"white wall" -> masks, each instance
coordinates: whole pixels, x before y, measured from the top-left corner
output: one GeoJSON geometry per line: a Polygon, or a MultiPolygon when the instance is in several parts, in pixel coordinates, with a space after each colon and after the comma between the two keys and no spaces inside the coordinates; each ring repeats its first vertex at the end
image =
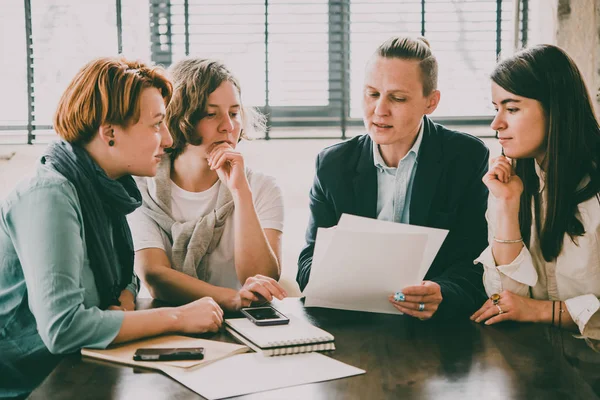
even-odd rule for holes
{"type": "Polygon", "coordinates": [[[600,8],[600,0],[559,0],[557,10],[557,29],[556,44],[568,52],[575,61],[583,75],[591,95],[597,116],[600,110],[600,105],[598,98],[600,83],[600,42],[599,38],[600,8]]]}

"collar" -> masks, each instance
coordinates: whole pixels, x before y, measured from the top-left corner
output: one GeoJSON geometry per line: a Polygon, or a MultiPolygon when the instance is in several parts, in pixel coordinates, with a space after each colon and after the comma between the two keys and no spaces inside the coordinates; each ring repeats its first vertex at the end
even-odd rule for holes
{"type": "MultiPolygon", "coordinates": [[[[396,169],[398,166],[391,167],[386,164],[381,155],[380,150],[378,145],[373,141],[373,158],[375,167],[380,171],[388,169],[396,169]]],[[[413,145],[406,155],[402,159],[401,161],[405,159],[412,153],[415,155],[415,163],[419,162],[418,161],[418,157],[419,151],[423,138],[424,127],[424,123],[422,120],[417,137],[413,145]]]]}

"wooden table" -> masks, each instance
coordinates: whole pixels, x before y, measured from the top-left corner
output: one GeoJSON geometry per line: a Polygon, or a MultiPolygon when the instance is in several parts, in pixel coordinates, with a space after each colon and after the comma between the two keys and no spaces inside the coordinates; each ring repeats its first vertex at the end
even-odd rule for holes
{"type": "MultiPolygon", "coordinates": [[[[299,299],[287,299],[282,302],[275,302],[274,306],[285,313],[304,318],[335,335],[337,350],[329,355],[338,360],[366,370],[364,375],[331,381],[281,389],[244,396],[244,399],[511,399],[600,399],[600,355],[588,348],[582,340],[574,339],[570,334],[540,325],[507,323],[489,327],[473,323],[467,320],[448,323],[424,322],[408,317],[304,307],[299,299]]],[[[155,372],[136,372],[133,368],[100,362],[72,355],[66,357],[51,374],[31,395],[30,399],[133,399],[185,399],[200,398],[196,394],[168,377],[155,372]]],[[[217,340],[234,341],[225,332],[203,337],[217,340]]],[[[156,303],[145,302],[141,308],[154,307],[156,303]]],[[[236,378],[231,376],[223,376],[223,383],[236,378]]]]}

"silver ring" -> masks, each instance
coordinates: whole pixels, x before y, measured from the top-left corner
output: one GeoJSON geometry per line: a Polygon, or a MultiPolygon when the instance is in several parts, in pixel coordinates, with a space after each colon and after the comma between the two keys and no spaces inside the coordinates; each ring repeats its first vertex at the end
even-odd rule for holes
{"type": "Polygon", "coordinates": [[[425,310],[425,305],[424,303],[420,303],[419,306],[418,312],[419,311],[421,312],[425,310]]]}
{"type": "Polygon", "coordinates": [[[496,304],[496,308],[497,306],[499,313],[498,311],[498,315],[502,314],[505,312],[501,309],[500,305],[496,304]]]}

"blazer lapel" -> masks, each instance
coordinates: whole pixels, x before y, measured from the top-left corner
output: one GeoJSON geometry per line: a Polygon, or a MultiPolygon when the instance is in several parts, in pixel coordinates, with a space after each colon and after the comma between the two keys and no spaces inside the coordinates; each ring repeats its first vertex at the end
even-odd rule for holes
{"type": "Polygon", "coordinates": [[[423,122],[425,124],[423,141],[419,152],[417,169],[413,185],[410,207],[410,224],[423,226],[427,224],[431,204],[437,188],[439,178],[441,173],[442,153],[442,148],[437,136],[437,131],[435,125],[425,116],[423,122]]]}
{"type": "Polygon", "coordinates": [[[353,180],[353,184],[355,203],[355,209],[356,215],[372,218],[376,218],[377,198],[377,180],[376,169],[374,165],[372,149],[372,140],[366,135],[362,148],[358,156],[358,160],[356,164],[356,174],[353,180]]]}

